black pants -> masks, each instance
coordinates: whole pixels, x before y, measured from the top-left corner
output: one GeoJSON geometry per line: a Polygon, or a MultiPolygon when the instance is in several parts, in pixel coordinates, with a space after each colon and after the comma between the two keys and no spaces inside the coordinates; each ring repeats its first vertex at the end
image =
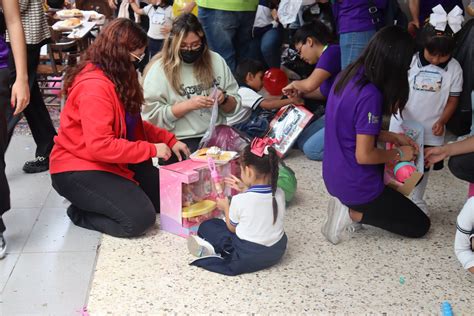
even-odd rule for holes
{"type": "Polygon", "coordinates": [[[449,159],[448,166],[451,172],[458,178],[469,182],[474,184],[474,153],[467,153],[469,154],[464,154],[456,156],[453,156],[449,159]]]}
{"type": "MultiPolygon", "coordinates": [[[[35,156],[48,157],[54,144],[53,138],[56,134],[56,132],[42,96],[37,80],[36,72],[38,67],[41,47],[44,43],[33,45],[27,45],[27,60],[28,76],[30,92],[30,103],[23,112],[30,128],[32,135],[37,146],[35,156]]],[[[8,132],[9,135],[8,142],[10,142],[15,127],[20,120],[21,116],[13,116],[13,112],[10,107],[7,112],[8,132]]],[[[16,71],[13,56],[10,49],[9,60],[9,68],[11,72],[10,77],[10,84],[13,84],[16,78],[16,71]]]]}
{"type": "Polygon", "coordinates": [[[8,184],[5,172],[5,161],[4,157],[8,142],[7,125],[6,117],[5,113],[8,107],[10,107],[10,103],[9,78],[9,72],[8,68],[3,68],[5,69],[0,69],[0,234],[5,230],[5,226],[1,216],[10,209],[10,193],[8,184]]]}
{"type": "Polygon", "coordinates": [[[414,238],[418,238],[424,236],[428,231],[430,227],[430,219],[409,199],[402,194],[389,187],[385,187],[381,195],[374,200],[366,204],[360,205],[348,205],[349,208],[355,211],[363,213],[363,217],[361,223],[381,228],[390,232],[404,236],[414,238]]]}
{"type": "Polygon", "coordinates": [[[128,166],[135,172],[135,179],[140,185],[112,173],[100,171],[80,171],[59,173],[51,175],[53,187],[61,195],[70,201],[72,205],[68,208],[67,213],[73,223],[84,228],[97,231],[117,237],[132,237],[141,235],[154,225],[156,220],[156,214],[159,210],[160,201],[159,192],[159,176],[158,169],[152,166],[151,160],[140,164],[128,166]]]}

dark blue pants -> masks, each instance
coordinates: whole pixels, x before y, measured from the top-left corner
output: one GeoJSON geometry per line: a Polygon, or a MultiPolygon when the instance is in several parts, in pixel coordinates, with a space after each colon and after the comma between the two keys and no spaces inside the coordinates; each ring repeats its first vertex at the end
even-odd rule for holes
{"type": "Polygon", "coordinates": [[[221,254],[221,257],[206,257],[195,260],[191,265],[199,266],[209,271],[231,276],[258,271],[272,266],[279,262],[286,250],[287,240],[286,234],[274,245],[269,247],[240,239],[236,234],[229,231],[224,221],[220,219],[212,219],[202,223],[198,230],[198,235],[213,245],[215,252],[221,254]]]}

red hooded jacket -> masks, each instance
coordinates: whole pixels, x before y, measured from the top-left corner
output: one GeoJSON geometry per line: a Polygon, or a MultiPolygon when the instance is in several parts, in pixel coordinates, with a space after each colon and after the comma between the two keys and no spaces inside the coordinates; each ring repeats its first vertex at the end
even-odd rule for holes
{"type": "Polygon", "coordinates": [[[134,181],[133,179],[134,173],[128,169],[128,164],[134,164],[142,162],[156,156],[156,148],[154,143],[166,143],[171,149],[177,141],[174,134],[143,121],[145,140],[130,141],[126,139],[127,133],[125,115],[125,109],[116,92],[114,85],[99,68],[89,64],[75,79],[69,91],[65,106],[60,116],[60,126],[55,140],[55,145],[50,155],[50,174],[72,171],[96,170],[110,172],[134,181]]]}

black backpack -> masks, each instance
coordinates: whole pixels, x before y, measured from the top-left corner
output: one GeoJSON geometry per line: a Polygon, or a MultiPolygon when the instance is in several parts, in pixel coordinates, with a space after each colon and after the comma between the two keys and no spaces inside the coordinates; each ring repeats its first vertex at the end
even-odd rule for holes
{"type": "Polygon", "coordinates": [[[401,27],[407,30],[408,24],[408,19],[405,13],[401,9],[397,0],[388,0],[387,7],[382,11],[377,8],[374,0],[369,0],[369,12],[372,17],[372,22],[376,25],[376,29],[378,30],[385,26],[391,26],[396,25],[401,27]]]}

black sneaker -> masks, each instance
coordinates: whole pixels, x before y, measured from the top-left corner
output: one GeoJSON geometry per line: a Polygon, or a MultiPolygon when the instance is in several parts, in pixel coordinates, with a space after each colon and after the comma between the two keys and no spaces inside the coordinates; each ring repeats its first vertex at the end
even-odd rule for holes
{"type": "Polygon", "coordinates": [[[6,246],[7,248],[6,242],[2,233],[0,233],[0,259],[3,259],[5,257],[6,253],[6,246]]]}
{"type": "Polygon", "coordinates": [[[49,157],[47,157],[37,156],[34,160],[26,161],[23,167],[23,171],[27,173],[37,173],[41,172],[46,171],[49,169],[49,157]]]}

